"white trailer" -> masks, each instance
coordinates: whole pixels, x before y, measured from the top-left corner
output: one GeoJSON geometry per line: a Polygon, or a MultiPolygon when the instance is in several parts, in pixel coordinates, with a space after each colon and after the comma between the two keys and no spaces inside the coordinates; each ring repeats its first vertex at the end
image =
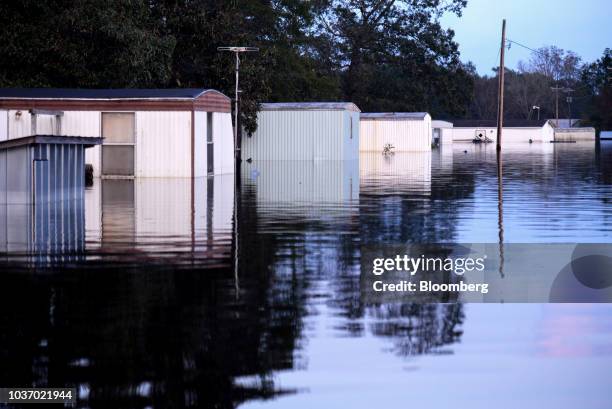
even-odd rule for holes
{"type": "Polygon", "coordinates": [[[360,119],[361,132],[360,145],[360,152],[382,152],[388,144],[393,147],[392,152],[425,152],[431,150],[432,138],[432,131],[431,116],[425,112],[395,112],[391,113],[362,113],[360,119]]]}
{"type": "Polygon", "coordinates": [[[130,178],[135,177],[195,177],[234,173],[234,146],[230,107],[230,99],[218,91],[206,89],[45,89],[0,89],[0,140],[17,138],[38,134],[103,137],[103,144],[87,151],[86,163],[93,165],[94,176],[130,178]]]}
{"type": "Polygon", "coordinates": [[[359,109],[354,103],[265,103],[261,105],[257,120],[258,127],[256,132],[250,136],[243,134],[242,139],[242,159],[254,161],[267,160],[298,160],[302,161],[323,160],[358,160],[360,131],[359,126],[359,109]]]}

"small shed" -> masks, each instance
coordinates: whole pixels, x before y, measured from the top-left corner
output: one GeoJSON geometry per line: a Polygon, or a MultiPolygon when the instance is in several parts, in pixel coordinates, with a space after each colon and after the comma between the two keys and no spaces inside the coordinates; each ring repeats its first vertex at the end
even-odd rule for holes
{"type": "Polygon", "coordinates": [[[332,103],[265,103],[261,105],[257,120],[258,130],[251,136],[243,135],[242,140],[242,159],[247,160],[358,160],[360,131],[359,126],[359,109],[354,103],[338,102],[332,103]]]}
{"type": "Polygon", "coordinates": [[[50,135],[34,135],[0,142],[0,204],[15,205],[27,205],[45,202],[53,202],[82,198],[85,185],[85,149],[101,144],[101,138],[81,137],[70,137],[50,135]]]}
{"type": "Polygon", "coordinates": [[[425,112],[393,112],[391,113],[362,113],[360,117],[361,134],[360,143],[360,152],[382,152],[386,145],[391,145],[394,152],[422,152],[431,150],[432,137],[431,116],[425,112]]]}
{"type": "Polygon", "coordinates": [[[216,90],[197,88],[175,89],[64,89],[41,88],[37,89],[0,89],[0,141],[39,134],[74,135],[105,138],[103,144],[87,151],[86,162],[93,165],[94,176],[130,178],[135,177],[196,177],[230,173],[234,173],[234,145],[229,98],[216,90]]]}
{"type": "MultiPolygon", "coordinates": [[[[523,143],[538,143],[554,141],[554,129],[548,120],[544,119],[542,120],[504,120],[502,139],[502,144],[523,143]]],[[[495,143],[497,139],[497,124],[496,120],[453,120],[453,142],[471,142],[475,139],[488,139],[495,143]]]]}
{"type": "Polygon", "coordinates": [[[453,123],[447,121],[437,120],[432,120],[432,142],[437,145],[440,146],[452,145],[453,139],[453,123]]]}

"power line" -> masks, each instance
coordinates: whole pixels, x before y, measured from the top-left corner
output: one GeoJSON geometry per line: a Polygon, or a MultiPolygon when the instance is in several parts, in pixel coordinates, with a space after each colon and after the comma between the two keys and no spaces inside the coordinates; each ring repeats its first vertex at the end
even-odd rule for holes
{"type": "Polygon", "coordinates": [[[531,48],[520,43],[510,39],[506,39],[506,40],[508,43],[512,43],[529,50],[533,52],[537,53],[541,55],[546,55],[546,54],[538,50],[531,48]]]}

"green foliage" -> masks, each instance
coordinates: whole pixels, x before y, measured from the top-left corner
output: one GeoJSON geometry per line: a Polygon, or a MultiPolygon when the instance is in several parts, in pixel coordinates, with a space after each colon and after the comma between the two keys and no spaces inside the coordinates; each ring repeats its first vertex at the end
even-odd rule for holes
{"type": "Polygon", "coordinates": [[[147,87],[166,83],[170,76],[171,57],[175,44],[174,39],[159,33],[145,1],[84,0],[73,2],[23,0],[0,3],[0,25],[2,32],[0,39],[0,69],[2,86],[29,87],[147,87]]]}
{"type": "Polygon", "coordinates": [[[601,58],[594,62],[585,66],[582,72],[582,81],[588,93],[591,97],[583,115],[583,122],[591,125],[595,127],[599,130],[612,130],[612,49],[606,48],[601,58]]]}
{"type": "MultiPolygon", "coordinates": [[[[539,107],[540,119],[554,118],[556,114],[555,94],[551,87],[559,87],[563,89],[559,94],[559,118],[582,119],[582,125],[591,125],[599,129],[612,129],[611,121],[612,109],[610,98],[611,74],[606,67],[611,65],[610,49],[606,49],[602,58],[592,64],[582,64],[581,59],[576,53],[551,46],[536,50],[528,62],[519,62],[517,71],[506,68],[505,79],[504,114],[507,119],[536,119],[539,112],[532,110],[533,105],[539,107]],[[570,94],[572,98],[570,106],[566,99],[570,94]],[[567,89],[572,89],[571,93],[563,92],[567,89]]],[[[495,119],[497,111],[498,76],[480,76],[473,71],[474,95],[467,116],[476,119],[495,119]]],[[[496,75],[498,70],[494,69],[496,75]]]]}
{"type": "Polygon", "coordinates": [[[258,104],[264,101],[353,101],[365,111],[430,111],[435,117],[461,116],[471,100],[473,78],[468,67],[461,64],[453,31],[441,28],[439,17],[447,12],[460,14],[466,0],[373,0],[369,1],[343,0],[81,0],[70,2],[60,0],[0,2],[0,86],[33,87],[213,87],[234,97],[234,55],[217,51],[217,46],[240,45],[260,47],[260,52],[244,55],[241,60],[241,123],[248,133],[255,130],[258,104]]]}

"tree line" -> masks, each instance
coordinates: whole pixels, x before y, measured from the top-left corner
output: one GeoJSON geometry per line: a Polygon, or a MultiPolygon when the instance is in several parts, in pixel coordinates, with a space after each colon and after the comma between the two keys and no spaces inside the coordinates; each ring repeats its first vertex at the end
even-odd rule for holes
{"type": "MultiPolygon", "coordinates": [[[[505,78],[505,100],[504,113],[506,118],[517,119],[546,119],[555,118],[558,110],[558,118],[580,120],[582,124],[594,126],[600,129],[612,129],[612,100],[611,96],[612,74],[612,50],[605,49],[602,57],[592,63],[583,63],[582,58],[572,51],[566,51],[554,46],[547,46],[532,51],[529,61],[520,61],[516,69],[506,69],[505,78]]],[[[491,75],[478,75],[472,67],[474,82],[474,95],[466,116],[475,119],[491,119],[496,117],[497,109],[498,67],[494,68],[491,75]]]]}
{"type": "MultiPolygon", "coordinates": [[[[260,52],[244,56],[241,67],[241,116],[245,130],[252,132],[256,125],[255,118],[259,102],[302,101],[353,101],[364,111],[427,111],[437,118],[495,118],[491,104],[493,77],[477,75],[472,65],[462,63],[452,29],[442,28],[439,18],[446,13],[461,14],[467,0],[81,0],[70,2],[58,0],[9,0],[0,3],[0,87],[205,87],[218,89],[233,97],[233,54],[217,52],[217,46],[240,45],[260,47],[260,52]]],[[[527,107],[542,99],[542,115],[548,112],[546,88],[540,84],[551,80],[550,74],[529,68],[525,70],[511,71],[508,76],[508,100],[511,116],[529,115],[527,107]]],[[[591,97],[602,93],[599,66],[580,69],[591,97]]],[[[594,113],[598,106],[593,97],[583,99],[594,113]]]]}

